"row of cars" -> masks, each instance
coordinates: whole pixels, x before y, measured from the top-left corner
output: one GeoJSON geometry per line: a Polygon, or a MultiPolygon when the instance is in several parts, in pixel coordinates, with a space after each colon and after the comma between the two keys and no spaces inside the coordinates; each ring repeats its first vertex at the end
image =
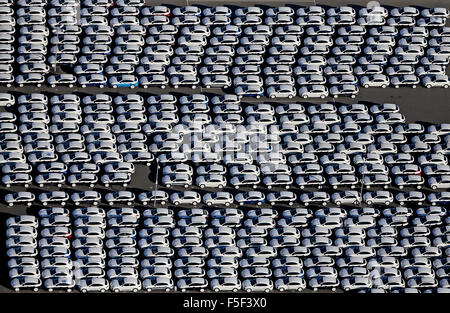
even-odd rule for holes
{"type": "MultiPolygon", "coordinates": [[[[334,189],[345,187],[356,188],[361,182],[366,188],[377,187],[387,188],[392,185],[400,189],[413,186],[417,189],[427,186],[432,189],[447,189],[449,182],[449,170],[448,165],[428,165],[423,169],[428,178],[421,176],[421,169],[418,165],[402,164],[393,166],[390,170],[387,166],[378,163],[360,165],[357,172],[353,166],[347,163],[339,163],[334,160],[343,159],[343,154],[335,153],[323,156],[332,159],[324,168],[320,165],[313,163],[306,163],[299,165],[262,164],[261,166],[250,164],[235,165],[229,168],[229,174],[226,167],[220,164],[199,166],[196,170],[197,177],[193,179],[193,168],[189,165],[182,164],[168,165],[164,166],[161,183],[168,188],[175,186],[182,186],[186,188],[193,185],[203,188],[222,188],[233,185],[235,189],[248,187],[257,188],[261,186],[270,189],[277,187],[289,189],[294,183],[301,189],[308,187],[322,188],[328,186],[334,189]]],[[[74,187],[80,185],[87,185],[93,187],[100,182],[107,187],[114,184],[127,187],[135,170],[133,163],[121,162],[108,163],[103,170],[106,174],[98,174],[100,169],[99,165],[71,165],[70,170],[71,174],[66,176],[67,166],[59,162],[52,162],[40,164],[35,175],[32,171],[32,167],[26,162],[13,162],[3,166],[2,183],[8,188],[14,185],[30,186],[33,182],[40,187],[70,185],[74,187]]],[[[402,157],[406,158],[409,154],[387,155],[387,159],[402,157]]],[[[441,160],[438,154],[433,156],[441,160]]]]}
{"type": "Polygon", "coordinates": [[[31,206],[36,199],[43,205],[53,204],[64,205],[69,202],[83,204],[92,204],[104,202],[110,205],[121,204],[131,205],[137,202],[143,205],[165,204],[197,206],[202,203],[211,206],[250,205],[261,205],[265,203],[272,205],[293,205],[298,202],[305,206],[316,205],[325,206],[332,203],[338,206],[343,205],[355,205],[366,204],[370,206],[375,205],[389,205],[396,202],[402,205],[418,206],[428,202],[432,205],[447,205],[450,200],[450,193],[446,191],[425,193],[420,191],[394,192],[384,190],[368,191],[362,193],[355,191],[347,190],[330,193],[324,191],[302,192],[298,195],[291,191],[282,191],[267,193],[259,191],[252,191],[236,193],[226,192],[207,192],[202,195],[197,191],[168,192],[161,190],[155,190],[136,194],[130,191],[122,191],[110,192],[103,195],[96,191],[89,191],[68,193],[64,191],[41,192],[37,197],[33,192],[22,191],[5,194],[4,201],[10,206],[21,203],[31,206]]]}
{"type": "MultiPolygon", "coordinates": [[[[367,164],[359,166],[359,173],[354,172],[354,167],[348,164],[336,163],[326,165],[324,174],[323,166],[312,163],[306,163],[301,165],[296,165],[292,167],[288,165],[271,165],[264,164],[260,166],[247,164],[234,166],[229,169],[231,174],[226,175],[226,167],[219,165],[198,167],[196,172],[215,171],[211,174],[198,174],[195,179],[189,172],[193,171],[192,167],[179,164],[172,166],[166,166],[162,169],[165,173],[161,180],[162,184],[169,188],[173,186],[188,186],[195,185],[202,188],[223,188],[227,186],[232,186],[236,189],[248,187],[255,188],[262,186],[269,189],[277,187],[289,189],[293,184],[300,189],[311,187],[317,188],[330,187],[334,189],[345,187],[355,188],[362,183],[366,188],[377,187],[387,188],[392,185],[400,189],[407,187],[412,187],[419,189],[426,186],[432,189],[448,189],[448,173],[445,173],[447,166],[427,166],[426,171],[434,169],[443,171],[443,173],[424,178],[420,173],[420,167],[411,164],[396,165],[390,169],[398,174],[389,175],[389,169],[385,165],[373,164],[367,164]],[[338,170],[343,173],[334,173],[338,170]],[[399,173],[407,171],[411,173],[399,173]]],[[[343,154],[331,154],[324,157],[337,158],[343,154]]]]}
{"type": "Polygon", "coordinates": [[[243,7],[233,10],[225,6],[200,8],[195,6],[175,7],[172,9],[166,6],[146,6],[145,1],[141,0],[121,0],[117,1],[105,0],[85,0],[81,1],[75,0],[21,0],[15,3],[11,0],[2,0],[1,5],[8,7],[18,6],[23,7],[35,6],[42,7],[49,5],[54,7],[75,6],[80,3],[88,11],[93,7],[113,8],[118,7],[117,13],[122,13],[120,8],[126,7],[130,10],[141,9],[144,16],[160,15],[180,17],[181,16],[192,15],[200,17],[210,17],[224,15],[226,16],[245,17],[249,15],[273,17],[280,14],[291,16],[304,17],[314,15],[326,17],[335,17],[341,15],[349,15],[355,17],[357,14],[359,18],[372,17],[376,15],[386,18],[389,16],[393,18],[397,17],[408,16],[419,18],[427,18],[436,17],[447,18],[450,14],[448,10],[444,8],[427,8],[419,9],[415,7],[404,7],[388,9],[384,7],[373,5],[356,10],[350,7],[341,7],[307,6],[300,7],[295,10],[290,7],[271,7],[264,10],[262,7],[243,7]]]}
{"type": "Polygon", "coordinates": [[[316,290],[320,288],[351,290],[371,292],[371,288],[384,292],[449,292],[449,220],[445,207],[426,207],[415,210],[403,207],[382,209],[366,208],[342,209],[338,208],[292,209],[252,209],[244,211],[237,209],[222,209],[210,210],[177,208],[176,210],[157,208],[140,211],[134,208],[111,208],[107,210],[93,207],[75,209],[71,212],[65,208],[46,208],[39,211],[38,216],[24,216],[12,217],[7,220],[7,249],[9,272],[12,287],[16,290],[31,288],[37,291],[42,286],[48,290],[63,289],[70,291],[76,286],[82,291],[130,291],[176,290],[252,291],[291,290],[300,291],[307,287],[316,290]],[[298,221],[289,225],[286,221],[298,221]]]}
{"type": "MultiPolygon", "coordinates": [[[[172,10],[164,6],[144,7],[118,5],[109,11],[107,3],[96,6],[88,4],[80,10],[81,17],[77,24],[75,7],[69,3],[63,8],[57,5],[48,10],[49,19],[48,23],[54,35],[48,63],[55,65],[72,65],[68,74],[52,74],[46,80],[51,86],[64,85],[127,87],[166,87],[169,83],[176,88],[180,86],[233,87],[236,94],[243,96],[293,97],[298,95],[304,98],[347,95],[353,97],[359,92],[359,87],[416,86],[421,82],[428,88],[436,86],[449,87],[449,82],[445,72],[450,54],[447,43],[449,31],[445,26],[448,10],[441,8],[422,10],[422,18],[416,18],[420,13],[418,9],[409,7],[395,9],[394,17],[388,18],[389,13],[384,7],[363,8],[356,23],[356,11],[349,7],[339,7],[328,10],[315,6],[299,9],[300,16],[294,23],[294,9],[287,7],[270,8],[266,12],[256,7],[238,9],[236,18],[231,21],[232,10],[225,7],[207,8],[203,13],[208,15],[201,20],[202,11],[196,6],[179,7],[172,10]],[[325,22],[324,14],[331,14],[325,22]],[[171,13],[175,16],[172,20],[168,17],[171,13]],[[266,13],[265,21],[260,17],[266,13]]],[[[27,84],[43,85],[50,68],[46,61],[46,41],[50,31],[45,25],[46,11],[38,6],[36,12],[20,11],[23,15],[35,16],[41,23],[32,20],[21,24],[19,42],[27,42],[18,49],[20,55],[17,60],[21,65],[20,75],[14,78],[11,65],[15,58],[5,58],[4,82],[10,85],[15,81],[20,86],[27,84]],[[26,41],[25,36],[33,36],[33,44],[26,41]]]]}

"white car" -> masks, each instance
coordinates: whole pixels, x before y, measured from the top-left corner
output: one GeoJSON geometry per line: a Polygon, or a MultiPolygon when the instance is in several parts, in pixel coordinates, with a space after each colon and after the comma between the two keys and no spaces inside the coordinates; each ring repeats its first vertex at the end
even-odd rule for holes
{"type": "Polygon", "coordinates": [[[428,184],[433,190],[439,188],[446,189],[450,188],[450,175],[438,175],[440,176],[432,177],[428,178],[428,184]]]}
{"type": "Polygon", "coordinates": [[[346,85],[342,85],[332,86],[329,91],[329,94],[335,98],[339,96],[349,96],[354,99],[359,92],[359,88],[355,85],[345,84],[346,85]]]}
{"type": "Polygon", "coordinates": [[[236,277],[221,277],[219,278],[215,278],[210,281],[210,288],[216,292],[223,291],[231,291],[236,292],[241,289],[241,281],[236,277]]]}
{"type": "Polygon", "coordinates": [[[450,13],[449,9],[442,7],[438,7],[434,8],[424,9],[421,11],[421,16],[426,18],[431,17],[435,17],[448,18],[450,14],[450,13]]]}
{"type": "Polygon", "coordinates": [[[329,95],[329,91],[327,87],[323,85],[311,85],[309,86],[304,86],[299,88],[299,96],[305,99],[308,98],[322,98],[322,99],[328,96],[329,95]]]}
{"type": "Polygon", "coordinates": [[[85,278],[81,279],[77,282],[77,286],[80,291],[84,293],[90,291],[96,292],[101,291],[99,292],[104,292],[109,289],[109,283],[107,279],[98,277],[95,277],[91,278],[85,278]]]}
{"type": "Polygon", "coordinates": [[[220,189],[227,185],[227,182],[225,176],[221,175],[213,174],[209,174],[211,175],[204,175],[198,176],[196,180],[196,184],[202,188],[202,189],[206,187],[211,188],[218,188],[220,189]]]}
{"type": "Polygon", "coordinates": [[[422,84],[427,88],[435,87],[439,87],[448,88],[450,85],[450,81],[448,76],[443,74],[433,74],[429,75],[424,75],[422,78],[422,84]]]}
{"type": "Polygon", "coordinates": [[[44,285],[47,289],[47,290],[51,292],[55,289],[66,289],[68,293],[69,292],[73,290],[72,289],[75,285],[75,280],[71,278],[63,277],[51,277],[53,278],[49,278],[44,281],[44,285]]]}
{"type": "Polygon", "coordinates": [[[286,277],[280,278],[275,281],[275,287],[278,291],[282,292],[286,290],[290,290],[301,291],[306,288],[306,282],[304,278],[295,276],[289,276],[291,277],[286,277]]]}
{"type": "Polygon", "coordinates": [[[388,76],[383,74],[375,74],[373,75],[366,75],[360,76],[360,85],[364,87],[364,88],[373,87],[378,87],[385,88],[390,85],[390,80],[388,76]]]}
{"type": "Polygon", "coordinates": [[[184,191],[186,192],[175,193],[171,194],[170,198],[171,202],[175,204],[175,205],[184,204],[191,204],[195,206],[196,205],[201,202],[201,197],[199,193],[192,191],[184,191]]]}
{"type": "Polygon", "coordinates": [[[377,204],[383,204],[388,205],[392,202],[394,201],[394,197],[392,193],[388,191],[375,191],[373,192],[368,192],[364,193],[363,198],[364,202],[368,204],[368,205],[377,204]]]}
{"type": "Polygon", "coordinates": [[[140,280],[136,278],[130,277],[117,277],[119,278],[115,278],[110,281],[110,290],[117,293],[121,291],[128,292],[133,291],[131,292],[136,292],[142,288],[142,285],[140,280]]]}
{"type": "Polygon", "coordinates": [[[35,196],[33,193],[29,192],[17,192],[19,193],[14,193],[6,194],[5,197],[5,201],[8,205],[9,206],[13,206],[18,204],[16,203],[26,203],[27,206],[31,206],[34,200],[35,200],[35,196]]]}
{"type": "Polygon", "coordinates": [[[355,290],[363,288],[371,288],[372,284],[371,278],[367,277],[359,277],[355,276],[357,277],[352,277],[346,278],[341,281],[341,287],[346,291],[355,290]]]}
{"type": "Polygon", "coordinates": [[[210,206],[217,204],[223,204],[226,206],[228,206],[234,202],[234,199],[231,193],[227,192],[218,192],[216,193],[208,193],[203,196],[203,202],[210,206]]]}
{"type": "Polygon", "coordinates": [[[415,76],[416,75],[406,74],[408,75],[403,75],[393,76],[391,79],[391,84],[396,88],[398,88],[402,86],[406,86],[407,85],[413,87],[411,88],[416,88],[420,81],[419,77],[415,76]]]}
{"type": "Polygon", "coordinates": [[[280,85],[270,86],[267,90],[267,96],[270,98],[287,98],[291,99],[292,98],[296,95],[296,91],[294,86],[286,84],[282,84],[280,85]]]}
{"type": "Polygon", "coordinates": [[[337,192],[332,194],[331,196],[332,202],[339,206],[339,205],[344,204],[358,204],[360,200],[359,192],[355,191],[346,191],[342,192],[337,192]]]}
{"type": "Polygon", "coordinates": [[[247,279],[242,282],[242,289],[248,292],[262,292],[260,291],[268,292],[272,291],[274,286],[272,280],[268,278],[249,278],[251,279],[247,279]]]}
{"type": "Polygon", "coordinates": [[[22,277],[18,277],[11,280],[11,284],[12,288],[16,291],[20,291],[22,289],[33,289],[34,291],[38,291],[39,287],[41,287],[42,283],[41,279],[24,276],[20,276],[22,277]]]}

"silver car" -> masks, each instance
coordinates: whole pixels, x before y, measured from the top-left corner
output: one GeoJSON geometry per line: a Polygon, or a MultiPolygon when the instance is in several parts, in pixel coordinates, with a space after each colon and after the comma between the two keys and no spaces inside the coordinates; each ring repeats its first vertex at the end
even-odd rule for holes
{"type": "Polygon", "coordinates": [[[322,99],[328,96],[329,92],[327,87],[323,85],[309,85],[311,86],[306,86],[300,87],[299,92],[299,96],[305,99],[308,98],[322,98],[322,99]]]}

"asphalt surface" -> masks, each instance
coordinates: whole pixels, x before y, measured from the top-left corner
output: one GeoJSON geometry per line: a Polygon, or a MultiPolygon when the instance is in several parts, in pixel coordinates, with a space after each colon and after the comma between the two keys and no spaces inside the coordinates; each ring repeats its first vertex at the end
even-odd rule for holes
{"type": "MultiPolygon", "coordinates": [[[[407,88],[389,88],[385,89],[377,88],[361,89],[356,99],[344,98],[335,99],[330,98],[306,101],[301,98],[273,100],[265,98],[244,98],[241,103],[300,103],[304,105],[329,102],[334,103],[364,103],[368,104],[381,103],[394,103],[399,105],[402,114],[406,116],[407,122],[438,123],[450,122],[450,89],[435,88],[429,89],[420,87],[415,89],[407,88]]],[[[0,87],[0,92],[10,92],[16,96],[35,92],[46,93],[49,97],[54,94],[77,93],[80,97],[93,94],[104,93],[114,96],[122,94],[137,93],[146,98],[151,95],[170,93],[177,96],[195,93],[203,93],[211,97],[216,94],[224,94],[221,89],[206,89],[198,88],[194,90],[190,88],[167,89],[151,88],[147,89],[141,88],[130,89],[122,88],[115,89],[90,87],[86,88],[51,87],[34,87],[28,86],[23,88],[14,87],[10,88],[0,87]]],[[[34,204],[31,208],[21,205],[10,207],[3,202],[4,194],[13,192],[26,190],[38,193],[55,190],[55,187],[40,188],[34,185],[28,188],[21,187],[7,188],[0,185],[0,243],[3,247],[0,256],[0,293],[13,292],[9,286],[7,263],[4,246],[5,238],[5,220],[12,216],[26,214],[36,215],[43,206],[34,204]]],[[[248,1],[189,0],[183,1],[147,1],[147,5],[166,5],[170,7],[187,5],[208,6],[226,5],[231,7],[257,5],[263,7],[270,7],[287,5],[295,7],[317,4],[327,6],[351,5],[355,8],[365,7],[369,1],[354,0],[351,2],[338,0],[332,1],[311,1],[307,0],[287,1],[270,0],[248,1]]],[[[136,170],[131,182],[127,188],[115,186],[107,188],[98,184],[93,189],[104,194],[111,191],[128,190],[136,194],[145,191],[155,190],[156,165],[149,167],[137,165],[136,170]]],[[[445,7],[450,8],[450,1],[439,0],[415,1],[394,0],[390,1],[377,1],[386,8],[411,5],[422,7],[445,7]]],[[[92,189],[86,186],[71,187],[65,186],[61,190],[73,192],[92,189]]],[[[98,206],[105,208],[111,208],[104,203],[98,206]]],[[[199,190],[199,187],[192,186],[191,190],[199,190]]],[[[181,188],[172,188],[172,190],[181,191],[181,188]]],[[[231,187],[226,187],[224,191],[230,191],[231,187]]],[[[239,190],[246,191],[250,189],[243,188],[239,190]]],[[[143,207],[136,204],[137,209],[143,207]]],[[[74,208],[69,203],[68,208],[74,208]]],[[[290,189],[298,192],[297,188],[290,189]]],[[[158,189],[165,189],[158,185],[158,189]]],[[[47,292],[42,289],[38,292],[47,292]]],[[[0,111],[6,111],[3,107],[0,111]]],[[[303,292],[311,292],[309,289],[303,292]]]]}

